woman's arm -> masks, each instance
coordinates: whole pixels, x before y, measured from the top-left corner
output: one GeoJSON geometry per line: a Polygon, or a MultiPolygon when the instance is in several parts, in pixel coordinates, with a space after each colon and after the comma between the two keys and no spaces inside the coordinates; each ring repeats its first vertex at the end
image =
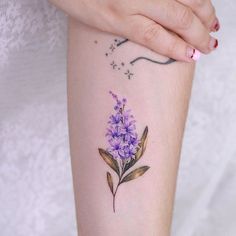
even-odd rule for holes
{"type": "Polygon", "coordinates": [[[70,140],[72,168],[79,236],[166,236],[170,234],[171,220],[177,173],[183,133],[191,89],[194,67],[194,63],[174,62],[147,49],[117,36],[103,33],[70,19],[69,24],[68,63],[68,103],[70,140]],[[129,175],[128,174],[135,169],[139,169],[129,175]],[[132,122],[136,119],[135,128],[132,122]],[[126,112],[130,109],[130,113],[126,112]]]}

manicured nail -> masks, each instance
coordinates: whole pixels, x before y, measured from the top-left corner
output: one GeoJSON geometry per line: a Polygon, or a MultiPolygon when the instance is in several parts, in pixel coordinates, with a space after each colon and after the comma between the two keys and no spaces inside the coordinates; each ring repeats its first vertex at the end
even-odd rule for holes
{"type": "Polygon", "coordinates": [[[218,40],[212,37],[211,38],[209,44],[210,51],[211,50],[213,50],[217,48],[218,46],[218,40]]]}
{"type": "Polygon", "coordinates": [[[212,24],[211,31],[216,32],[220,29],[220,24],[218,18],[216,18],[213,22],[212,24]]]}
{"type": "Polygon", "coordinates": [[[190,58],[195,61],[198,61],[201,55],[200,51],[199,51],[196,49],[195,49],[188,47],[187,50],[187,57],[190,58]]]}

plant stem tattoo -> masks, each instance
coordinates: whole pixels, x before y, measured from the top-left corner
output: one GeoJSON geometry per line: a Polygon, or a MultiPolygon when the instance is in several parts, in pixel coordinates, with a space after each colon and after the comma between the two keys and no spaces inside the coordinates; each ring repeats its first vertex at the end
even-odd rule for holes
{"type": "MultiPolygon", "coordinates": [[[[126,63],[124,61],[118,62],[114,60],[113,59],[110,63],[110,65],[114,71],[115,70],[122,72],[125,75],[127,79],[129,79],[133,78],[134,74],[132,71],[131,67],[133,67],[137,62],[141,61],[145,61],[150,62],[155,64],[164,65],[168,65],[174,62],[175,62],[175,60],[171,58],[169,58],[165,61],[160,61],[150,58],[146,56],[139,56],[126,63]]],[[[115,38],[113,42],[110,45],[106,53],[105,54],[106,57],[110,57],[118,48],[129,42],[129,40],[128,39],[120,38],[122,39],[115,38]]]]}
{"type": "Polygon", "coordinates": [[[120,100],[117,95],[110,91],[110,93],[116,102],[114,109],[115,113],[109,117],[108,126],[106,134],[107,140],[110,146],[105,150],[101,148],[98,149],[99,153],[102,158],[111,169],[117,174],[118,178],[118,182],[115,188],[113,178],[109,170],[107,173],[107,182],[113,197],[113,210],[115,213],[115,201],[117,192],[120,185],[135,179],[144,174],[150,167],[148,166],[142,166],[135,169],[127,173],[128,170],[135,165],[138,160],[142,157],[144,153],[146,148],[148,131],[148,127],[146,126],[140,139],[138,137],[136,130],[135,120],[132,114],[130,109],[126,109],[127,100],[124,98],[120,100]]]}

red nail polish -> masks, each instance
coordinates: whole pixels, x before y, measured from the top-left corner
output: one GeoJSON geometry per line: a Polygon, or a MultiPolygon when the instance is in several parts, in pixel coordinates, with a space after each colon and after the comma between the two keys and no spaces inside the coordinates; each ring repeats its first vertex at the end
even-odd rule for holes
{"type": "Polygon", "coordinates": [[[216,32],[217,31],[220,29],[220,25],[219,22],[217,22],[214,27],[216,32]]]}
{"type": "Polygon", "coordinates": [[[213,23],[212,26],[212,31],[216,32],[219,31],[220,27],[220,24],[218,18],[216,18],[213,23]]]}
{"type": "Polygon", "coordinates": [[[218,46],[218,40],[216,38],[214,48],[216,49],[218,46]]]}
{"type": "Polygon", "coordinates": [[[218,40],[212,37],[211,38],[209,44],[209,48],[211,51],[216,49],[218,46],[218,40]]]}

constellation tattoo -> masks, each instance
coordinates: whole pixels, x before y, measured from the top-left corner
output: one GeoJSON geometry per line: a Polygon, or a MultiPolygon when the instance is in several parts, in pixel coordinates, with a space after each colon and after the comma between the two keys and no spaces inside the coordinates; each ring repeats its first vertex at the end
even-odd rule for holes
{"type": "Polygon", "coordinates": [[[127,70],[124,74],[128,76],[127,77],[128,79],[132,79],[131,78],[134,74],[129,71],[131,70],[127,70]]]}
{"type": "MultiPolygon", "coordinates": [[[[134,77],[133,68],[132,68],[137,62],[141,61],[145,61],[150,62],[155,64],[164,65],[168,65],[174,63],[176,60],[169,58],[165,61],[161,61],[150,58],[146,56],[139,56],[126,63],[123,61],[117,61],[113,59],[112,60],[110,63],[111,68],[114,70],[122,72],[122,74],[126,76],[126,78],[130,80],[130,79],[134,77]]],[[[110,45],[108,49],[105,53],[105,56],[109,58],[110,57],[118,50],[118,48],[129,42],[129,39],[123,38],[115,38],[111,44],[110,45]]],[[[96,44],[98,43],[96,39],[94,42],[96,44]]],[[[150,50],[154,52],[154,50],[151,50],[150,48],[150,50]]]]}

